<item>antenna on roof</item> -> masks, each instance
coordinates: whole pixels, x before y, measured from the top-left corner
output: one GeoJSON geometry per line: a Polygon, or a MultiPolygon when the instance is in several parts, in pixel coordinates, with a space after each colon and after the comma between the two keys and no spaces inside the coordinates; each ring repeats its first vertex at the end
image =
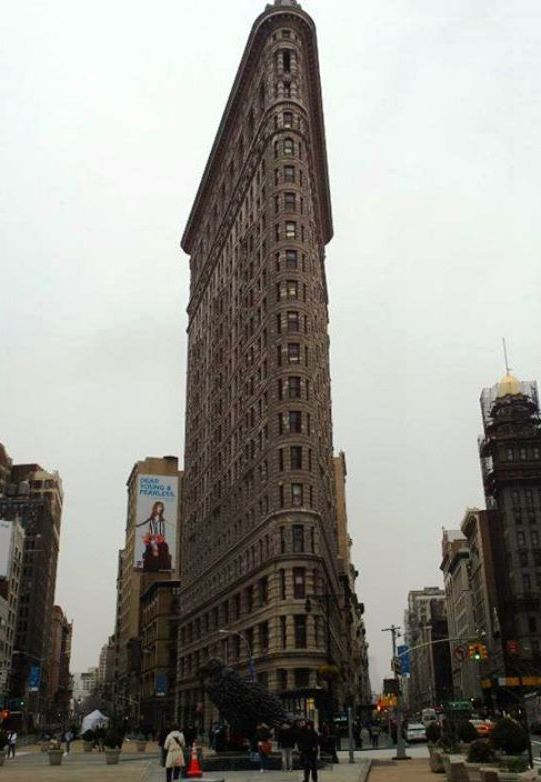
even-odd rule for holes
{"type": "Polygon", "coordinates": [[[508,376],[510,373],[510,369],[508,359],[507,349],[506,342],[505,338],[502,338],[503,347],[504,359],[505,363],[506,373],[508,376]]]}

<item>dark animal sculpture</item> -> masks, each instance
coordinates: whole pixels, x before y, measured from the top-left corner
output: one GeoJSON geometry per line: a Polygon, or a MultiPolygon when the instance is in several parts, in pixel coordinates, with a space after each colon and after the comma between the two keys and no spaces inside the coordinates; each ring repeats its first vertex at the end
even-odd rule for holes
{"type": "Polygon", "coordinates": [[[242,677],[234,670],[223,663],[220,659],[212,658],[199,670],[205,690],[214,704],[219,710],[222,716],[229,724],[233,730],[238,731],[246,735],[254,735],[257,724],[262,722],[271,727],[278,726],[291,721],[291,715],[286,712],[278,698],[272,694],[264,687],[260,683],[248,680],[242,677]]]}

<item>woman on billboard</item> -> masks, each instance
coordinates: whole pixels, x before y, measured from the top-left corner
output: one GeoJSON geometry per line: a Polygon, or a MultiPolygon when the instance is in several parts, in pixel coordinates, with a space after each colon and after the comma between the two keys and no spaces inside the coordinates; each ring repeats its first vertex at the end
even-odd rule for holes
{"type": "Polygon", "coordinates": [[[142,558],[144,571],[150,571],[171,570],[171,557],[166,539],[165,540],[167,522],[164,516],[164,505],[161,501],[157,501],[153,504],[151,512],[148,518],[136,525],[137,528],[146,525],[147,529],[142,538],[145,548],[142,558]]]}

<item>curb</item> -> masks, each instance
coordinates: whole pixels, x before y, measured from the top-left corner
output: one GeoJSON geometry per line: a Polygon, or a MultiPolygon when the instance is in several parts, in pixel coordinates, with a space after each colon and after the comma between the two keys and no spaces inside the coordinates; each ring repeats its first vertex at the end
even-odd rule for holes
{"type": "Polygon", "coordinates": [[[372,765],[372,759],[367,759],[364,763],[363,767],[361,770],[359,777],[358,782],[366,782],[369,776],[372,765]]]}

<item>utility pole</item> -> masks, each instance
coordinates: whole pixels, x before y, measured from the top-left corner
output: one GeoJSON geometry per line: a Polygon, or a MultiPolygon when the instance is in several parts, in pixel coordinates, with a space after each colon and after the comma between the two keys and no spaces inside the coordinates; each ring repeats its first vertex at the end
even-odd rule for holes
{"type": "Polygon", "coordinates": [[[400,635],[400,627],[393,624],[388,628],[383,628],[382,631],[391,633],[392,641],[392,666],[395,679],[397,683],[397,703],[395,712],[396,716],[396,730],[397,732],[395,760],[405,760],[412,759],[405,753],[405,742],[402,733],[402,713],[401,694],[399,672],[399,660],[397,656],[397,647],[396,640],[400,635]]]}

